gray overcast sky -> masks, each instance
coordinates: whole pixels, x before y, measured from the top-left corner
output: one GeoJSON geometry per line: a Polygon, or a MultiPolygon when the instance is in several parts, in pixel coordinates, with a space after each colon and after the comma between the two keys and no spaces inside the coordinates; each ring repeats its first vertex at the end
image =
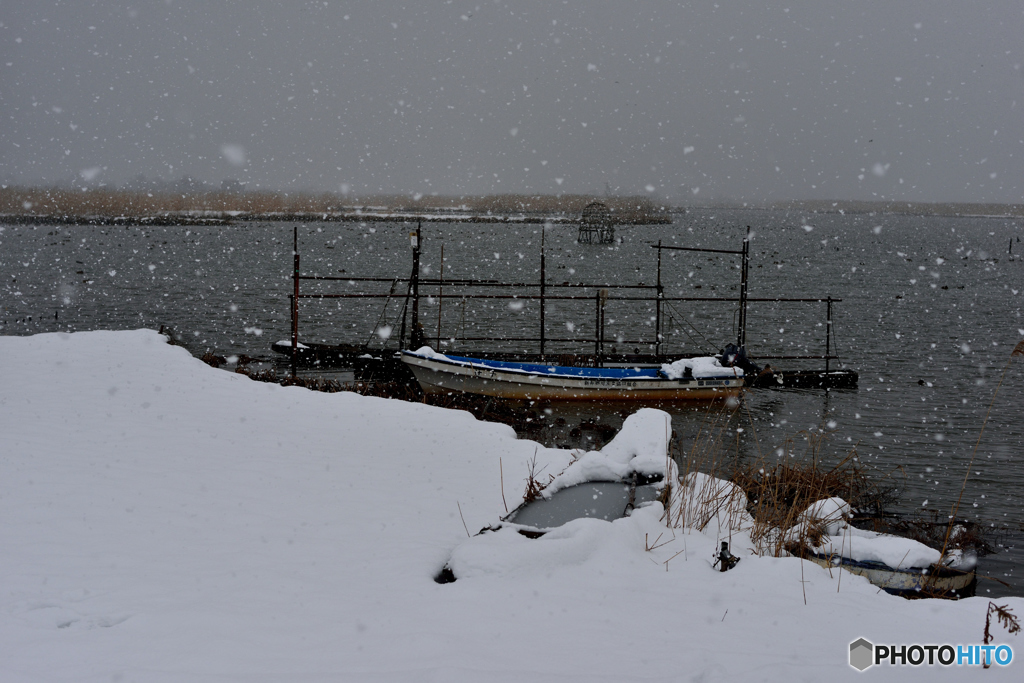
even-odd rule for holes
{"type": "Polygon", "coordinates": [[[84,180],[120,184],[139,174],[170,179],[187,175],[213,183],[234,177],[254,188],[410,193],[585,192],[655,193],[668,200],[813,198],[1020,202],[1024,179],[1024,4],[1019,0],[796,0],[762,2],[551,0],[380,0],[355,2],[105,1],[0,0],[0,181],[14,183],[84,180]]]}

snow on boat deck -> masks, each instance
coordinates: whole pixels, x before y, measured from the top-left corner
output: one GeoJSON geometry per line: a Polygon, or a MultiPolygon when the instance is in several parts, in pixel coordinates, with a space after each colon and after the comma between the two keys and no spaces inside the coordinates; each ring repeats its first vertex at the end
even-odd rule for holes
{"type": "MultiPolygon", "coordinates": [[[[619,521],[575,520],[537,540],[476,537],[458,582],[442,586],[431,580],[467,535],[495,521],[503,515],[501,472],[508,506],[518,505],[530,459],[544,472],[560,472],[571,454],[518,439],[509,427],[477,421],[467,413],[346,393],[326,394],[268,384],[210,368],[150,330],[0,337],[0,681],[525,681],[831,680],[859,675],[847,665],[848,644],[861,636],[877,643],[975,643],[980,641],[988,602],[981,597],[957,602],[907,601],[880,593],[860,577],[838,577],[806,561],[749,556],[742,535],[734,535],[732,548],[745,559],[725,575],[710,567],[720,539],[713,524],[703,532],[667,530],[653,505],[619,521]],[[661,547],[646,553],[644,541],[661,535],[661,547]]],[[[872,680],[963,679],[962,667],[881,667],[869,671],[872,680]]],[[[655,462],[657,436],[633,455],[655,462]]],[[[1013,678],[1016,664],[986,672],[993,680],[1013,678]]],[[[1000,599],[1021,616],[1024,599],[1000,599]]],[[[996,643],[1021,644],[997,628],[996,643]]]]}

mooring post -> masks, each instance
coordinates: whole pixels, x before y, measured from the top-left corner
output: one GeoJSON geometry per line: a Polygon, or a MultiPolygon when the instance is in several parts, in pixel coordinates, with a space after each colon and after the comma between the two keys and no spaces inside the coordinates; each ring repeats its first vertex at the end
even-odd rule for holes
{"type": "Polygon", "coordinates": [[[539,349],[541,362],[545,362],[545,269],[545,239],[546,225],[542,225],[541,232],[540,285],[540,307],[539,318],[540,332],[539,349]]]}
{"type": "Polygon", "coordinates": [[[741,349],[745,347],[745,342],[747,319],[747,312],[749,260],[750,226],[747,226],[746,234],[743,240],[741,254],[741,276],[739,318],[737,344],[741,349]]]}
{"type": "MultiPolygon", "coordinates": [[[[827,299],[826,339],[826,365],[825,370],[827,376],[830,368],[830,345],[832,322],[832,300],[830,295],[827,299]]],[[[828,378],[826,376],[826,383],[828,378]]]]}
{"type": "Polygon", "coordinates": [[[662,336],[661,329],[661,307],[663,295],[663,290],[661,273],[662,269],[662,244],[660,239],[657,246],[657,265],[656,288],[656,317],[655,332],[656,336],[655,353],[656,358],[660,358],[661,352],[660,353],[662,336]]]}
{"type": "Polygon", "coordinates": [[[423,335],[419,319],[419,282],[420,260],[421,221],[417,221],[417,227],[416,232],[411,235],[413,251],[412,290],[412,327],[410,335],[410,346],[413,351],[423,346],[423,335]]]}
{"type": "Polygon", "coordinates": [[[300,281],[300,258],[297,246],[297,226],[293,227],[293,284],[292,309],[292,328],[291,371],[293,380],[297,374],[298,336],[298,305],[300,281]]]}

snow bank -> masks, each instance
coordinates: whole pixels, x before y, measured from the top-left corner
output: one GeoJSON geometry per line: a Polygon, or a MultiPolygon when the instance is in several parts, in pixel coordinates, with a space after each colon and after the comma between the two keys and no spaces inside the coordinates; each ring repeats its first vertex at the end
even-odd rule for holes
{"type": "Polygon", "coordinates": [[[665,412],[657,409],[643,408],[627,418],[618,434],[599,451],[592,451],[580,455],[546,487],[542,494],[548,497],[559,490],[588,481],[614,481],[625,480],[634,472],[642,475],[666,477],[666,467],[671,464],[667,456],[668,441],[671,435],[671,417],[665,412]]]}
{"type": "Polygon", "coordinates": [[[535,540],[521,535],[513,525],[505,526],[496,531],[475,536],[458,546],[453,552],[449,565],[460,581],[488,576],[509,577],[541,577],[569,567],[598,563],[621,570],[643,560],[637,556],[636,547],[643,544],[644,533],[661,526],[662,509],[659,504],[637,509],[628,517],[610,522],[592,518],[576,519],[552,530],[535,540]]]}
{"type": "Polygon", "coordinates": [[[682,379],[688,369],[693,377],[698,379],[731,376],[742,377],[744,373],[743,369],[738,367],[725,367],[721,365],[719,359],[715,357],[697,357],[681,359],[667,364],[661,364],[661,370],[668,379],[682,379]]]}
{"type": "MultiPolygon", "coordinates": [[[[150,330],[0,339],[0,681],[523,681],[830,680],[857,675],[847,664],[848,644],[861,636],[880,643],[967,643],[980,641],[988,601],[906,601],[886,595],[857,576],[835,577],[810,562],[750,556],[724,575],[711,567],[722,527],[670,528],[657,502],[617,521],[578,520],[536,541],[505,531],[466,538],[499,518],[519,502],[531,459],[542,472],[559,473],[573,460],[570,453],[517,439],[511,428],[477,421],[468,413],[344,393],[330,394],[261,383],[207,366],[150,330]],[[460,580],[440,586],[432,578],[449,559],[459,567],[460,580]]],[[[611,462],[654,462],[667,425],[645,412],[636,435],[603,452],[611,462]]],[[[874,667],[871,680],[963,678],[961,669],[874,667]]],[[[1015,666],[989,669],[987,677],[1008,680],[1015,666]]],[[[1024,599],[1000,600],[1024,615],[1024,599]]],[[[1020,643],[996,630],[996,642],[1020,643]]]]}

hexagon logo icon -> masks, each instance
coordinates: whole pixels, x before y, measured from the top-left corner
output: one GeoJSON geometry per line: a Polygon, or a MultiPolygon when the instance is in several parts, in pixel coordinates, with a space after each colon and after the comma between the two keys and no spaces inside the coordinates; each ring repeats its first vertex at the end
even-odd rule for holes
{"type": "Polygon", "coordinates": [[[873,660],[874,648],[873,644],[863,638],[860,638],[850,644],[850,650],[849,661],[850,665],[859,671],[863,671],[873,665],[873,660]]]}

